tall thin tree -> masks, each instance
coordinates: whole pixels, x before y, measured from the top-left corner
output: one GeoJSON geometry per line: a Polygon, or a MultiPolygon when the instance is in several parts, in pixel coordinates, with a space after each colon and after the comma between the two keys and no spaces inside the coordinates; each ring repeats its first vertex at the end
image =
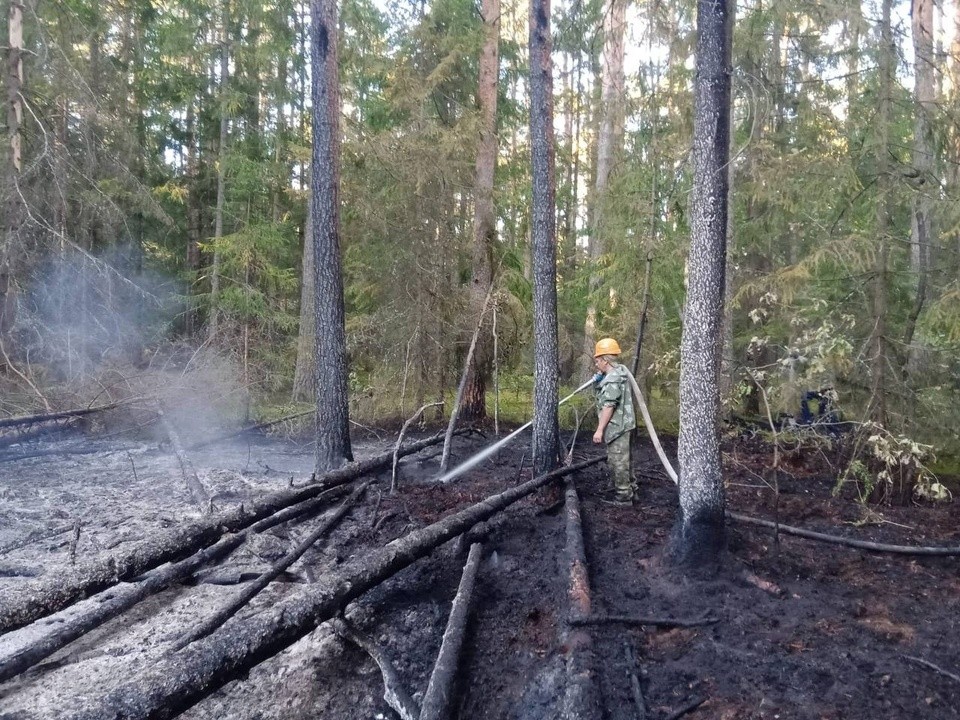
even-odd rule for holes
{"type": "MultiPolygon", "coordinates": [[[[621,149],[624,127],[625,76],[624,71],[624,39],[626,23],[626,0],[605,0],[603,14],[604,42],[602,60],[601,99],[599,131],[597,142],[597,157],[590,242],[590,255],[592,262],[596,264],[607,249],[607,236],[605,218],[606,192],[617,156],[621,149]]],[[[593,345],[597,318],[597,294],[600,285],[595,268],[590,280],[591,296],[587,310],[584,331],[584,358],[592,358],[593,345]]],[[[588,367],[592,369],[592,362],[588,361],[588,367]]]]}
{"type": "Polygon", "coordinates": [[[724,543],[724,497],[719,438],[718,412],[719,404],[718,380],[725,279],[729,175],[726,169],[729,155],[731,47],[729,24],[733,20],[730,0],[698,0],[696,66],[694,85],[693,189],[691,201],[691,241],[688,264],[689,276],[681,344],[679,463],[680,467],[679,492],[680,508],[670,547],[672,557],[680,564],[698,566],[717,562],[724,543]]]}
{"type": "MultiPolygon", "coordinates": [[[[475,212],[474,223],[473,270],[470,286],[471,317],[478,318],[482,315],[487,293],[493,278],[493,252],[496,233],[496,218],[493,191],[498,146],[496,128],[498,79],[499,73],[500,0],[483,0],[481,9],[486,35],[480,57],[477,99],[480,115],[479,141],[476,155],[474,193],[475,212]]],[[[491,343],[485,333],[481,333],[467,377],[461,414],[463,418],[478,419],[486,416],[485,395],[487,382],[491,371],[491,343]]]]}
{"type": "Polygon", "coordinates": [[[555,200],[552,65],[551,53],[550,0],[531,0],[529,19],[530,89],[530,122],[532,177],[532,249],[534,337],[534,373],[533,468],[536,476],[556,467],[559,457],[558,397],[559,378],[556,270],[555,200]]]}
{"type": "Polygon", "coordinates": [[[350,441],[344,299],[340,244],[339,187],[340,183],[339,86],[337,59],[337,0],[311,0],[311,42],[313,137],[311,176],[311,203],[316,315],[316,390],[317,404],[316,427],[316,469],[318,473],[333,469],[353,459],[350,441]]]}
{"type": "Polygon", "coordinates": [[[23,115],[23,103],[21,92],[23,81],[23,18],[24,4],[19,0],[11,0],[9,4],[8,21],[8,43],[6,51],[6,109],[8,144],[8,155],[5,167],[5,195],[2,244],[0,248],[0,351],[0,368],[6,368],[5,358],[13,351],[11,330],[16,319],[17,302],[14,266],[19,247],[24,214],[19,185],[19,178],[21,170],[21,136],[20,131],[23,115]]]}

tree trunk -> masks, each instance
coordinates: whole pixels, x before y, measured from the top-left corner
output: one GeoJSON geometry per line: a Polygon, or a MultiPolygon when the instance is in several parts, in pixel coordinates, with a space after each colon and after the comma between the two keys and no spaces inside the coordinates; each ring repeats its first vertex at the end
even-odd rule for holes
{"type": "Polygon", "coordinates": [[[317,418],[316,423],[316,469],[318,473],[339,467],[352,459],[349,426],[345,316],[340,244],[339,189],[340,180],[339,83],[337,60],[337,0],[311,0],[311,44],[313,131],[311,214],[314,255],[317,418]]]}
{"type": "MultiPolygon", "coordinates": [[[[477,95],[480,112],[480,134],[475,167],[475,204],[473,262],[473,273],[470,286],[470,317],[481,317],[488,288],[492,286],[493,274],[492,260],[496,233],[496,219],[493,195],[493,188],[498,146],[496,130],[497,99],[499,60],[500,0],[483,0],[482,13],[487,37],[481,52],[477,95]]],[[[480,332],[474,362],[468,366],[461,415],[466,420],[480,419],[486,416],[485,394],[490,375],[492,358],[488,333],[480,332]]]]}
{"type": "MultiPolygon", "coordinates": [[[[187,232],[186,265],[192,283],[189,293],[190,297],[195,294],[197,278],[200,269],[201,209],[201,196],[199,184],[199,173],[200,165],[197,121],[194,100],[191,96],[186,113],[187,158],[186,162],[187,202],[187,232]]],[[[197,310],[192,300],[188,300],[185,314],[184,331],[187,337],[193,338],[197,331],[197,310]]]]}
{"type": "Polygon", "coordinates": [[[558,415],[559,370],[557,312],[553,109],[550,10],[550,0],[531,0],[529,24],[530,46],[530,125],[532,168],[532,244],[534,339],[534,371],[533,468],[535,474],[545,473],[557,465],[560,453],[558,415]]]}
{"type": "MultiPolygon", "coordinates": [[[[20,197],[19,178],[21,170],[21,141],[20,128],[22,123],[23,109],[21,94],[23,82],[23,3],[19,0],[10,0],[8,19],[8,41],[6,70],[8,155],[6,165],[5,200],[2,245],[0,247],[0,347],[3,351],[1,358],[14,355],[13,339],[11,331],[16,321],[17,299],[14,266],[20,250],[24,210],[20,197]]],[[[0,358],[0,370],[6,367],[5,360],[0,358]]]]}
{"type": "MultiPolygon", "coordinates": [[[[603,13],[604,21],[604,43],[602,65],[600,123],[597,145],[597,160],[590,246],[591,261],[595,265],[607,250],[608,240],[604,217],[605,197],[611,172],[621,148],[624,128],[624,100],[625,96],[624,57],[624,37],[626,22],[626,0],[605,0],[603,13]]],[[[584,329],[584,353],[587,372],[591,372],[597,315],[597,296],[601,285],[594,268],[590,281],[590,297],[584,329]]]]}
{"type": "Polygon", "coordinates": [[[914,55],[914,114],[913,165],[917,175],[915,180],[916,190],[912,204],[911,227],[911,268],[917,278],[916,292],[913,306],[907,319],[903,342],[905,352],[902,371],[905,377],[916,362],[916,348],[912,346],[917,321],[926,301],[929,272],[931,267],[931,238],[937,235],[932,229],[931,192],[939,192],[939,182],[936,176],[930,115],[937,110],[937,98],[934,75],[933,25],[934,5],[932,0],[912,0],[912,24],[914,55]]]}
{"type": "Polygon", "coordinates": [[[316,374],[315,323],[316,313],[315,294],[313,230],[310,195],[308,194],[307,211],[304,223],[301,280],[299,324],[296,362],[292,396],[293,402],[309,402],[316,397],[316,389],[315,380],[316,374]]]}
{"type": "MultiPolygon", "coordinates": [[[[217,191],[215,217],[214,239],[215,245],[223,236],[223,220],[225,200],[225,179],[229,124],[227,100],[226,95],[230,78],[229,55],[229,0],[223,0],[223,14],[221,34],[220,79],[220,115],[217,170],[217,191]]],[[[215,340],[219,330],[219,320],[220,254],[218,249],[214,248],[213,259],[210,275],[211,286],[208,337],[209,342],[215,340]]]]}
{"type": "Polygon", "coordinates": [[[719,440],[718,411],[719,404],[718,377],[725,279],[729,141],[731,50],[729,26],[733,19],[732,5],[726,0],[698,0],[693,159],[694,186],[691,201],[691,237],[688,288],[681,343],[680,426],[678,454],[680,465],[679,491],[680,511],[671,542],[671,555],[676,563],[692,566],[716,564],[724,544],[724,497],[719,440]]]}
{"type": "Polygon", "coordinates": [[[881,16],[879,66],[880,81],[879,106],[876,117],[875,130],[877,134],[876,149],[877,192],[876,231],[878,247],[875,259],[872,293],[873,331],[871,341],[871,396],[867,415],[873,420],[885,426],[887,422],[887,389],[888,341],[887,337],[889,240],[889,197],[890,185],[888,152],[891,96],[893,83],[895,47],[893,43],[891,25],[891,10],[892,0],[883,0],[881,16]]]}

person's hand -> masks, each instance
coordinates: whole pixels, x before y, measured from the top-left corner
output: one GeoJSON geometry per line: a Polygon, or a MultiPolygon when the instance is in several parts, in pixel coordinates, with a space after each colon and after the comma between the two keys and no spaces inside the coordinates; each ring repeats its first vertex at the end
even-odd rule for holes
{"type": "Polygon", "coordinates": [[[593,436],[593,442],[596,444],[603,444],[603,431],[598,429],[593,436]]]}

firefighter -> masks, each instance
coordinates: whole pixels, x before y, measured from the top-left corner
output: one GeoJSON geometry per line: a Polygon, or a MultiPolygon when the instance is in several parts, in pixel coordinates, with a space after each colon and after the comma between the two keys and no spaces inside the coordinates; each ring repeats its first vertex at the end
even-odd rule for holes
{"type": "Polygon", "coordinates": [[[593,437],[593,443],[606,445],[608,464],[612,477],[614,490],[612,503],[625,506],[630,505],[638,498],[638,489],[632,473],[631,450],[633,432],[636,427],[636,419],[633,404],[629,372],[618,360],[621,350],[616,340],[612,338],[603,338],[596,343],[594,355],[595,365],[598,371],[594,383],[598,421],[598,425],[593,437]]]}

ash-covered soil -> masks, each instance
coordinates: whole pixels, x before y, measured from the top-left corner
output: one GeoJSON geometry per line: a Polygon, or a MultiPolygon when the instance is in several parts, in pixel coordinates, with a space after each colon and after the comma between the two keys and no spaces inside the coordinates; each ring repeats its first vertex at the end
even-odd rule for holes
{"type": "MultiPolygon", "coordinates": [[[[714,577],[689,579],[671,569],[662,556],[676,512],[677,495],[645,440],[634,455],[643,501],[630,510],[601,502],[608,487],[603,463],[578,474],[594,613],[697,619],[711,613],[719,622],[703,627],[664,629],[616,624],[591,627],[594,668],[605,719],[637,718],[629,673],[637,673],[650,718],[663,718],[697,700],[705,700],[689,718],[813,718],[859,720],[882,718],[955,718],[960,711],[960,658],[960,583],[957,559],[880,555],[781,535],[779,544],[768,530],[731,524],[724,566],[714,577]]],[[[473,601],[453,718],[541,719],[558,718],[566,679],[563,660],[568,581],[562,492],[549,488],[515,504],[491,523],[473,601]]],[[[197,513],[173,455],[155,442],[92,441],[90,453],[0,462],[0,587],[22,587],[103,553],[115,553],[197,513]]],[[[0,719],[62,718],[170,652],[173,643],[323,521],[323,515],[268,531],[192,581],[155,596],[82,638],[23,675],[0,685],[0,719]]],[[[337,528],[239,615],[247,618],[341,563],[530,477],[528,437],[446,486],[431,484],[439,460],[429,451],[402,461],[399,492],[391,496],[387,472],[337,528]]],[[[384,701],[382,675],[365,652],[340,640],[326,623],[291,647],[218,691],[183,715],[195,719],[325,718],[329,720],[395,717],[384,701]]],[[[792,457],[791,474],[780,479],[780,500],[761,478],[771,450],[753,441],[729,441],[726,496],[730,510],[769,518],[777,505],[780,522],[851,537],[901,544],[960,545],[957,505],[880,507],[868,525],[852,493],[832,494],[833,478],[816,453],[792,457]]],[[[412,698],[422,699],[467,552],[454,540],[351,604],[346,616],[388,654],[412,698]]],[[[274,438],[210,446],[190,453],[199,476],[219,508],[308,479],[313,448],[274,438]]],[[[55,626],[56,616],[0,637],[0,659],[55,626]]],[[[382,439],[358,437],[358,459],[391,449],[394,436],[384,431],[382,439]]],[[[455,459],[466,459],[491,439],[455,439],[455,459]]],[[[575,461],[597,453],[581,432],[575,461]]]]}

